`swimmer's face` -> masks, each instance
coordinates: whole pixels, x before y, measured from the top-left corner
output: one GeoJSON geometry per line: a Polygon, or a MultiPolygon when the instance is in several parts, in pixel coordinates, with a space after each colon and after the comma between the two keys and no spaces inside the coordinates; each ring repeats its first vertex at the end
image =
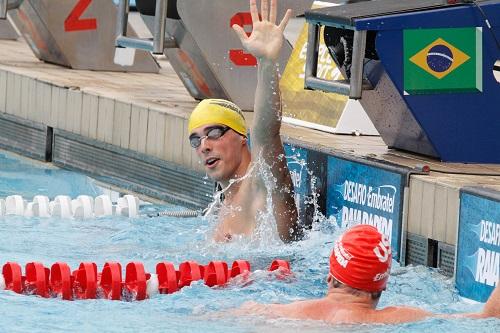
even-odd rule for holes
{"type": "Polygon", "coordinates": [[[197,154],[208,176],[216,181],[227,181],[238,176],[239,177],[245,174],[247,166],[242,164],[242,159],[243,149],[247,149],[247,143],[246,138],[229,128],[223,125],[217,124],[210,124],[193,129],[189,137],[191,143],[197,154]]]}

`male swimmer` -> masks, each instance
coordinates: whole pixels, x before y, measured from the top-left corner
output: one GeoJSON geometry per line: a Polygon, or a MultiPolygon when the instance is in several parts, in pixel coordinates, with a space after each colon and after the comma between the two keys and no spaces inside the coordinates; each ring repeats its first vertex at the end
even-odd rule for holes
{"type": "Polygon", "coordinates": [[[283,144],[280,137],[281,117],[281,105],[277,61],[284,39],[283,32],[292,14],[289,9],[280,23],[276,26],[277,0],[261,0],[260,16],[255,0],[250,0],[250,11],[253,23],[253,30],[249,37],[238,24],[232,27],[240,39],[245,50],[255,56],[258,61],[257,73],[258,77],[254,106],[254,118],[251,130],[251,148],[248,142],[245,120],[239,107],[230,101],[215,99],[204,100],[195,108],[189,119],[188,128],[190,144],[195,150],[203,165],[208,176],[219,183],[224,189],[224,201],[219,211],[219,223],[214,234],[217,241],[229,240],[234,235],[251,235],[257,227],[257,216],[266,210],[267,190],[271,191],[273,211],[279,237],[286,242],[298,239],[300,235],[297,220],[297,211],[293,194],[293,186],[284,154],[283,144]],[[251,170],[258,160],[264,161],[270,168],[272,175],[276,180],[276,186],[267,189],[259,171],[251,170]]]}
{"type": "Polygon", "coordinates": [[[406,306],[392,306],[380,309],[375,309],[382,293],[385,289],[390,273],[390,267],[392,258],[390,245],[388,239],[379,233],[375,227],[367,225],[358,225],[347,230],[335,243],[330,259],[330,271],[327,278],[328,288],[327,295],[321,299],[299,301],[288,304],[275,304],[265,305],[252,302],[246,304],[236,312],[246,314],[259,314],[269,316],[299,319],[318,320],[334,323],[379,323],[390,324],[416,321],[435,316],[446,317],[453,317],[460,316],[476,318],[496,317],[500,319],[500,292],[498,285],[491,294],[482,311],[478,313],[467,313],[451,315],[435,314],[422,309],[406,306]]]}

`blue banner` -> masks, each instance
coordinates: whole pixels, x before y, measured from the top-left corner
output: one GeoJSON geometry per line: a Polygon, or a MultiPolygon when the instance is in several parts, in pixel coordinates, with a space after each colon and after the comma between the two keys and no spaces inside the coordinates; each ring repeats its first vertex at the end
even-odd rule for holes
{"type": "Polygon", "coordinates": [[[485,302],[491,293],[500,278],[500,200],[498,200],[475,193],[461,192],[458,241],[457,248],[456,281],[457,288],[462,296],[481,302],[485,302]]]}
{"type": "Polygon", "coordinates": [[[375,226],[378,230],[389,238],[393,251],[393,258],[399,261],[401,241],[402,205],[405,178],[404,174],[365,164],[329,156],[328,161],[327,188],[327,216],[334,218],[339,226],[344,227],[359,224],[367,224],[375,226]]]}

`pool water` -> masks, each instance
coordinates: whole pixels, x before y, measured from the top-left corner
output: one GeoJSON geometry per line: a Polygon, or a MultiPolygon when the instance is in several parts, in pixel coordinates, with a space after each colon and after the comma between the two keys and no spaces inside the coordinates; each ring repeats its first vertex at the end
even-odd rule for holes
{"type": "MultiPolygon", "coordinates": [[[[23,267],[29,261],[40,261],[49,267],[57,261],[67,262],[73,270],[83,261],[96,261],[100,272],[105,261],[119,261],[123,266],[132,261],[142,261],[149,272],[154,272],[156,262],[171,261],[177,265],[185,260],[195,260],[204,265],[213,259],[230,262],[237,259],[248,259],[252,265],[251,283],[246,284],[236,281],[223,288],[209,288],[199,282],[172,295],[157,295],[145,301],[127,302],[103,300],[66,301],[19,295],[8,291],[0,291],[0,332],[44,332],[64,331],[135,332],[139,331],[186,332],[329,332],[394,332],[490,332],[499,331],[500,319],[479,320],[465,319],[430,319],[421,322],[401,325],[331,325],[320,322],[265,318],[254,316],[234,317],[230,311],[247,301],[284,303],[307,298],[321,298],[326,292],[325,278],[328,270],[328,260],[333,240],[340,231],[333,228],[328,220],[322,221],[306,240],[289,245],[283,245],[273,240],[258,243],[241,240],[227,244],[214,244],[210,238],[211,224],[200,218],[173,218],[169,217],[147,218],[146,214],[163,210],[179,210],[183,207],[146,204],[141,207],[143,217],[132,219],[121,217],[110,217],[87,220],[48,218],[27,218],[15,216],[0,217],[0,266],[9,261],[18,262],[23,267]],[[282,281],[264,270],[275,257],[290,260],[294,276],[282,281]]],[[[80,194],[96,196],[104,192],[91,178],[0,151],[0,197],[21,193],[28,200],[39,193],[52,197],[62,194],[74,197],[80,194]]],[[[419,306],[429,310],[448,313],[479,311],[481,305],[464,301],[458,297],[451,280],[426,267],[398,267],[395,262],[388,289],[381,298],[380,306],[399,304],[419,306]]]]}

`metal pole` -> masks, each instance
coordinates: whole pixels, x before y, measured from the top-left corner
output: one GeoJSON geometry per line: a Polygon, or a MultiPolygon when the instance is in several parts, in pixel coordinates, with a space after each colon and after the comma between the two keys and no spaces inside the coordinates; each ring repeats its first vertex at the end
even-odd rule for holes
{"type": "Polygon", "coordinates": [[[9,0],[0,0],[0,19],[6,19],[7,15],[7,1],[9,0]]]}
{"type": "Polygon", "coordinates": [[[118,14],[116,28],[117,39],[115,41],[115,46],[119,46],[117,42],[118,38],[122,36],[126,36],[127,32],[128,21],[129,5],[129,0],[121,0],[119,1],[118,10],[118,14]]]}
{"type": "Polygon", "coordinates": [[[363,31],[354,30],[353,50],[353,54],[351,70],[350,85],[350,92],[349,97],[352,99],[360,99],[362,94],[363,68],[365,54],[366,42],[367,30],[361,30],[363,31]]]}
{"type": "Polygon", "coordinates": [[[155,20],[154,24],[153,47],[153,54],[162,54],[164,49],[165,35],[165,24],[167,13],[167,5],[166,0],[156,0],[155,20]]]}
{"type": "Polygon", "coordinates": [[[308,37],[307,48],[306,61],[305,74],[306,82],[308,78],[316,77],[317,71],[318,58],[319,48],[319,25],[310,23],[308,25],[308,37]]]}
{"type": "Polygon", "coordinates": [[[119,36],[116,40],[115,44],[119,47],[130,48],[138,49],[143,50],[150,52],[153,52],[153,44],[151,41],[138,38],[132,38],[123,36],[119,36]]]}

